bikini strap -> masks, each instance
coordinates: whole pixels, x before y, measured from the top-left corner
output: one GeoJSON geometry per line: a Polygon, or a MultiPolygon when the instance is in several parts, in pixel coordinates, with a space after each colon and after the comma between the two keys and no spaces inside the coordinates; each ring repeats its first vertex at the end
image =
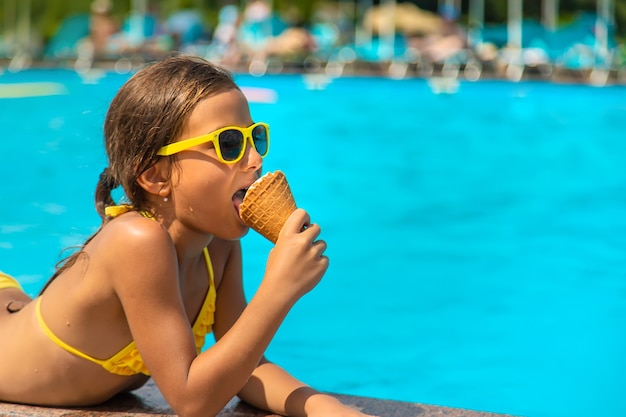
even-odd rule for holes
{"type": "Polygon", "coordinates": [[[205,342],[205,338],[208,333],[211,333],[214,322],[214,315],[216,308],[216,290],[214,280],[214,273],[209,253],[207,248],[204,248],[203,252],[209,277],[209,288],[201,309],[192,327],[192,331],[195,339],[196,349],[198,354],[201,352],[205,342]]]}
{"type": "Polygon", "coordinates": [[[203,250],[204,257],[205,259],[205,263],[207,267],[207,271],[209,276],[209,283],[211,288],[215,288],[214,277],[214,273],[211,259],[208,250],[209,249],[205,247],[203,250]]]}
{"type": "Polygon", "coordinates": [[[95,358],[84,353],[69,345],[63,341],[57,336],[52,331],[44,320],[41,311],[41,303],[42,297],[39,297],[36,302],[36,317],[41,328],[51,341],[66,351],[82,358],[103,366],[106,361],[95,358]]]}
{"type": "Polygon", "coordinates": [[[133,206],[131,205],[123,204],[121,205],[117,205],[109,206],[105,207],[105,215],[108,216],[113,217],[117,217],[122,214],[132,211],[133,211],[133,206]]]}
{"type": "MultiPolygon", "coordinates": [[[[111,217],[115,218],[122,214],[124,214],[128,212],[135,211],[135,209],[132,205],[127,204],[108,206],[105,209],[105,215],[111,217]]],[[[138,212],[144,217],[154,219],[153,215],[146,210],[138,212]]]]}

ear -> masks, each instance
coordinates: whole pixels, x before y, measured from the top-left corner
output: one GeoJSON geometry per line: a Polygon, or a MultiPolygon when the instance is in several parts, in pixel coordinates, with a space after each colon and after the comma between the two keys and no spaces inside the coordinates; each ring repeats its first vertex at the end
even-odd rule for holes
{"type": "Polygon", "coordinates": [[[169,164],[164,160],[160,160],[145,171],[138,177],[137,182],[141,187],[149,193],[155,195],[162,197],[167,197],[171,193],[170,170],[169,164]]]}

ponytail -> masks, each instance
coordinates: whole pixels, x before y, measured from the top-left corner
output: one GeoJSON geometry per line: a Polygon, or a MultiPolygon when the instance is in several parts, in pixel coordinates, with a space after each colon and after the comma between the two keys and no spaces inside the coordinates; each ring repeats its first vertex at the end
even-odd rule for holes
{"type": "Polygon", "coordinates": [[[95,192],[95,202],[96,210],[105,223],[108,217],[105,214],[105,209],[107,206],[114,205],[115,203],[111,195],[112,190],[116,188],[119,184],[112,174],[111,170],[107,167],[102,172],[99,177],[95,192]]]}

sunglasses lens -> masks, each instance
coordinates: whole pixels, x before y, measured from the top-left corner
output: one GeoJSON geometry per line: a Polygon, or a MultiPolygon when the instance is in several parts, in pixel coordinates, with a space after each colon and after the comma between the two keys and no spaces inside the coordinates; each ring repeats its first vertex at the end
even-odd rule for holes
{"type": "Polygon", "coordinates": [[[262,125],[258,125],[253,128],[252,135],[255,147],[257,151],[261,156],[265,156],[268,151],[268,132],[266,127],[262,125]]]}
{"type": "Polygon", "coordinates": [[[233,161],[237,159],[240,155],[243,147],[244,139],[243,133],[237,130],[232,129],[224,131],[219,134],[219,144],[221,153],[224,160],[229,161],[233,161]]]}

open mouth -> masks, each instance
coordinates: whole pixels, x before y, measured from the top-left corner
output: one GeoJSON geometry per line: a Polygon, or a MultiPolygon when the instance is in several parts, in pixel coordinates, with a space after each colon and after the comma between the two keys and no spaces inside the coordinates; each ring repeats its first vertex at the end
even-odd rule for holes
{"type": "Polygon", "coordinates": [[[233,195],[232,200],[236,210],[237,210],[238,214],[240,214],[240,206],[243,201],[243,199],[248,189],[249,188],[244,188],[239,190],[233,195]]]}

